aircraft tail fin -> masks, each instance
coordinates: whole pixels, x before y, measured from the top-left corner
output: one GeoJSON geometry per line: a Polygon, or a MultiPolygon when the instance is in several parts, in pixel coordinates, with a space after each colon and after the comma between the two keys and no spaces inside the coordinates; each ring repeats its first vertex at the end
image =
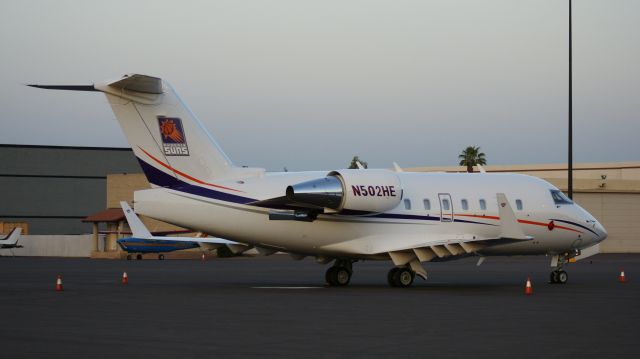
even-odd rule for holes
{"type": "Polygon", "coordinates": [[[132,232],[133,237],[138,238],[151,238],[152,235],[136,214],[134,212],[128,204],[127,202],[121,200],[120,204],[130,228],[132,232]]]}
{"type": "Polygon", "coordinates": [[[112,109],[147,178],[152,185],[162,187],[171,187],[186,183],[195,184],[208,184],[213,180],[239,177],[250,173],[248,169],[234,166],[203,125],[184,103],[168,82],[156,77],[138,74],[130,74],[116,80],[92,85],[27,85],[33,87],[58,90],[91,91],[99,91],[105,94],[112,109]]]}
{"type": "Polygon", "coordinates": [[[17,243],[20,237],[22,231],[22,227],[16,227],[4,238],[0,239],[0,245],[5,246],[12,246],[17,245],[17,243]]]}

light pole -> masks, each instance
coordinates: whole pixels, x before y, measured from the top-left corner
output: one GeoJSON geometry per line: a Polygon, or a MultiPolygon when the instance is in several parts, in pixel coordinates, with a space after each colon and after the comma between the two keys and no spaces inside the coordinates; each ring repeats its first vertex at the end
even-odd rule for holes
{"type": "Polygon", "coordinates": [[[568,197],[573,199],[573,178],[572,174],[573,170],[572,135],[572,66],[572,0],[569,0],[569,81],[568,116],[568,179],[568,197]]]}

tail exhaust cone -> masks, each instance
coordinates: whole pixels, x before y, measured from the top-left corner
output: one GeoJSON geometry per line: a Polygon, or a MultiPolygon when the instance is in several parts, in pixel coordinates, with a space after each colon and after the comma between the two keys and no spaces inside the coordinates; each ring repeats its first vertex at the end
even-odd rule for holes
{"type": "Polygon", "coordinates": [[[331,176],[323,178],[304,182],[287,187],[286,192],[286,197],[290,200],[295,202],[309,204],[323,208],[339,209],[342,203],[344,193],[341,181],[338,178],[331,176]]]}

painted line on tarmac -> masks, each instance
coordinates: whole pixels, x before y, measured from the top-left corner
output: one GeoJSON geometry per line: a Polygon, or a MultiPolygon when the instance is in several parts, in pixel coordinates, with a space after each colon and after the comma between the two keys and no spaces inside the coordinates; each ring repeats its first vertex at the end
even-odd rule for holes
{"type": "Polygon", "coordinates": [[[305,289],[320,289],[324,287],[314,286],[255,286],[257,287],[252,287],[252,289],[282,289],[286,290],[305,289]]]}

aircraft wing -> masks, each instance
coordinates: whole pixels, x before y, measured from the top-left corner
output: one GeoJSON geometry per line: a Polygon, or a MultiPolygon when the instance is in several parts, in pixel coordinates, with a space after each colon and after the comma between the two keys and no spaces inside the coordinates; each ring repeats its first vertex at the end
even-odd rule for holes
{"type": "Polygon", "coordinates": [[[497,193],[497,197],[500,220],[500,232],[498,236],[485,238],[472,233],[451,235],[447,234],[426,235],[422,233],[395,235],[391,241],[386,234],[366,236],[343,242],[336,243],[323,247],[323,249],[366,255],[388,255],[396,266],[409,265],[415,273],[426,279],[427,275],[421,263],[436,260],[443,260],[452,259],[458,256],[471,255],[487,247],[504,244],[532,240],[532,237],[525,235],[504,193],[497,193]]]}
{"type": "Polygon", "coordinates": [[[481,238],[474,234],[462,234],[451,236],[442,235],[430,236],[423,234],[414,234],[394,235],[393,240],[389,240],[389,235],[384,235],[376,235],[361,237],[353,240],[336,243],[322,247],[327,250],[345,252],[356,254],[372,255],[396,252],[415,252],[416,256],[422,259],[421,261],[429,261],[433,259],[474,253],[484,248],[492,246],[523,241],[518,239],[498,237],[492,238],[481,238]]]}
{"type": "MultiPolygon", "coordinates": [[[[143,237],[143,239],[154,240],[159,240],[179,242],[195,242],[199,243],[220,244],[238,244],[240,243],[220,238],[208,237],[181,237],[159,236],[152,236],[150,237],[143,237]]],[[[134,238],[140,238],[139,236],[134,238]]]]}

